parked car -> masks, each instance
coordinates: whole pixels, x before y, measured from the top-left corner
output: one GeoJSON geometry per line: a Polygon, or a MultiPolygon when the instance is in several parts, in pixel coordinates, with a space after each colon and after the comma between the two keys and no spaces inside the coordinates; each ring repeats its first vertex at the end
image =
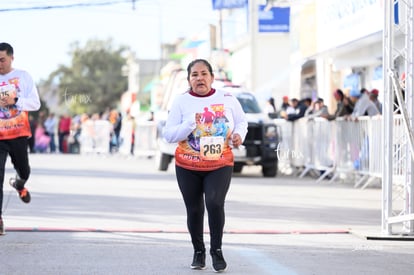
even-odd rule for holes
{"type": "MultiPolygon", "coordinates": [[[[248,132],[243,145],[233,151],[235,159],[234,168],[234,173],[241,173],[244,166],[249,165],[258,165],[262,166],[262,173],[264,177],[276,177],[278,169],[278,162],[276,149],[280,138],[280,132],[278,126],[269,118],[267,114],[262,111],[254,95],[248,91],[239,86],[232,85],[225,81],[215,80],[214,87],[226,90],[234,94],[239,101],[247,117],[248,123],[248,132]]],[[[175,154],[176,144],[167,143],[162,136],[162,129],[165,125],[168,113],[168,108],[158,113],[156,118],[157,124],[157,140],[158,148],[156,158],[155,158],[158,170],[162,171],[166,171],[175,154]]],[[[170,95],[168,100],[172,101],[174,97],[170,95]]],[[[183,71],[177,73],[185,74],[183,71]]],[[[186,91],[182,90],[174,93],[186,91]]],[[[170,107],[170,104],[165,105],[170,107]]]]}

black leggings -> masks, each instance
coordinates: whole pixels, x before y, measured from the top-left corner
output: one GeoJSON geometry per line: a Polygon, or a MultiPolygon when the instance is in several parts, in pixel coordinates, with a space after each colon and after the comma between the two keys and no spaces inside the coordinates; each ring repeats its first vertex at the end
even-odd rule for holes
{"type": "Polygon", "coordinates": [[[228,166],[212,171],[195,171],[186,169],[176,166],[176,175],[179,187],[183,197],[187,213],[187,225],[190,233],[193,246],[195,251],[205,250],[203,237],[204,227],[204,199],[208,214],[208,220],[210,232],[210,246],[212,250],[221,249],[224,225],[225,223],[225,214],[224,210],[225,198],[228,191],[232,175],[233,167],[228,166]]]}
{"type": "Polygon", "coordinates": [[[21,137],[16,139],[4,140],[0,140],[0,218],[2,213],[3,195],[3,187],[5,172],[5,168],[6,162],[8,155],[10,155],[12,163],[20,180],[18,188],[21,189],[24,187],[24,184],[29,177],[30,173],[30,168],[28,158],[28,137],[21,137]]]}

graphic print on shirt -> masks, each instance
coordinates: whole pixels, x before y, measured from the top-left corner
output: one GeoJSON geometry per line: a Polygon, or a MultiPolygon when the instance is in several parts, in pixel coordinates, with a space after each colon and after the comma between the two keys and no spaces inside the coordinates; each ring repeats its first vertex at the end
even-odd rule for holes
{"type": "MultiPolygon", "coordinates": [[[[0,139],[4,139],[15,138],[21,136],[31,136],[30,126],[29,125],[27,112],[19,110],[16,105],[13,105],[5,107],[0,107],[0,139]]],[[[19,78],[13,78],[5,82],[0,83],[0,99],[9,98],[13,99],[19,96],[20,91],[19,78]]]]}
{"type": "Polygon", "coordinates": [[[226,139],[228,138],[229,128],[227,124],[228,120],[225,115],[223,104],[214,104],[209,107],[204,107],[203,112],[195,114],[196,128],[189,136],[188,143],[192,150],[198,151],[201,159],[206,160],[216,160],[221,159],[224,148],[226,139]]]}
{"type": "MultiPolygon", "coordinates": [[[[0,99],[4,100],[13,99],[17,97],[17,87],[15,84],[11,83],[2,82],[0,85],[0,99]]],[[[2,119],[14,117],[20,112],[15,108],[5,107],[0,107],[0,118],[2,119]]]]}

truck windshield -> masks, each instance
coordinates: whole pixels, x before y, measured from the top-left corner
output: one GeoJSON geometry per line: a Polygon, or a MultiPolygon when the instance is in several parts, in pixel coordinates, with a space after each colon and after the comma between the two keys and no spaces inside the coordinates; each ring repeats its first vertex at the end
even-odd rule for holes
{"type": "Polygon", "coordinates": [[[261,113],[261,110],[259,105],[253,95],[246,93],[239,93],[241,94],[237,94],[236,96],[240,103],[245,113],[261,113]]]}

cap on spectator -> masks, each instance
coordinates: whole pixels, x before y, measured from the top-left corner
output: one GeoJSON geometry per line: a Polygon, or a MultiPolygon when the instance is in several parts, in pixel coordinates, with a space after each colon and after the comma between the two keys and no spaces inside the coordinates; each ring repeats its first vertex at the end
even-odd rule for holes
{"type": "Polygon", "coordinates": [[[350,96],[353,97],[360,97],[361,94],[359,90],[355,89],[351,89],[350,92],[350,96]]]}
{"type": "Polygon", "coordinates": [[[377,89],[373,89],[371,92],[371,94],[378,96],[379,92],[377,89]]]}
{"type": "Polygon", "coordinates": [[[288,96],[283,96],[283,100],[288,100],[289,99],[288,96]]]}
{"type": "Polygon", "coordinates": [[[333,94],[335,98],[342,98],[343,96],[343,91],[340,89],[336,89],[334,93],[333,94]]]}

